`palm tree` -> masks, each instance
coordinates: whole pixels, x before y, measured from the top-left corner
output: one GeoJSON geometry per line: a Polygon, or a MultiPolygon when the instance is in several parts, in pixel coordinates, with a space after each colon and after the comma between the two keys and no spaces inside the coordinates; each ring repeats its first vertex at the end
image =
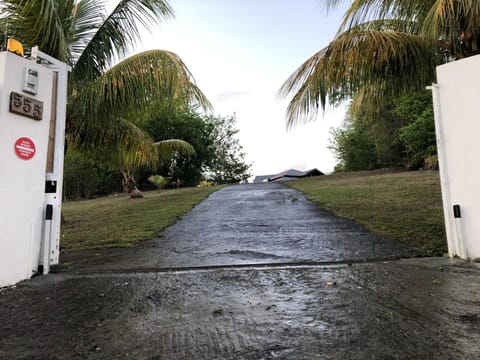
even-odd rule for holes
{"type": "Polygon", "coordinates": [[[7,34],[20,40],[27,48],[36,45],[44,52],[71,65],[73,70],[70,75],[67,114],[67,138],[69,144],[88,156],[111,167],[122,166],[118,170],[125,170],[124,166],[156,165],[160,160],[157,150],[164,148],[156,146],[151,138],[136,123],[135,118],[140,117],[143,110],[155,106],[175,106],[198,105],[206,109],[211,108],[208,100],[196,85],[187,67],[176,54],[162,50],[152,50],[126,58],[114,65],[139,40],[141,27],[146,28],[174,16],[168,0],[121,0],[108,15],[105,10],[106,2],[99,0],[0,0],[0,29],[7,29],[7,34]],[[103,156],[106,152],[116,156],[103,156]]]}
{"type": "MultiPolygon", "coordinates": [[[[440,64],[480,53],[480,2],[476,0],[352,0],[350,6],[345,13],[343,22],[337,34],[330,44],[305,61],[285,82],[279,91],[279,96],[291,98],[287,111],[287,124],[290,126],[315,119],[320,109],[324,110],[327,104],[335,105],[344,100],[353,98],[352,107],[356,111],[374,112],[379,101],[386,96],[397,96],[406,92],[420,89],[435,80],[435,68],[440,64]]],[[[341,0],[327,0],[327,5],[333,7],[341,3],[341,0]]]]}
{"type": "Polygon", "coordinates": [[[150,150],[143,154],[138,152],[133,154],[127,152],[118,156],[114,156],[114,160],[109,163],[115,164],[115,158],[119,163],[116,168],[122,168],[123,183],[125,190],[130,196],[130,198],[141,198],[144,196],[138,188],[133,175],[135,169],[144,166],[146,162],[148,165],[157,163],[160,165],[164,165],[177,155],[195,155],[195,150],[188,142],[177,139],[170,139],[153,143],[153,149],[150,150]],[[146,160],[150,157],[154,158],[150,161],[146,160]]]}

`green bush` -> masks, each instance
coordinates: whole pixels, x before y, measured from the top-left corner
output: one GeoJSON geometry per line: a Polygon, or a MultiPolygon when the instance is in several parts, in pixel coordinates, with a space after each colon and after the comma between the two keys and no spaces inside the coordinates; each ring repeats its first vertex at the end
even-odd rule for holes
{"type": "Polygon", "coordinates": [[[335,172],[366,170],[370,170],[376,168],[377,160],[375,145],[367,130],[362,123],[359,122],[355,123],[349,123],[343,128],[337,129],[332,131],[333,139],[330,148],[335,151],[340,162],[335,168],[335,172]]]}
{"type": "Polygon", "coordinates": [[[407,157],[406,160],[409,168],[418,168],[424,166],[425,162],[425,159],[436,154],[436,140],[434,120],[433,109],[430,106],[423,111],[421,115],[417,117],[415,121],[400,129],[400,138],[404,144],[407,157]]]}
{"type": "Polygon", "coordinates": [[[65,157],[64,174],[64,188],[63,186],[64,197],[67,199],[93,198],[98,196],[102,196],[123,191],[122,187],[121,174],[117,172],[103,169],[96,165],[86,161],[75,150],[69,149],[65,157]]]}

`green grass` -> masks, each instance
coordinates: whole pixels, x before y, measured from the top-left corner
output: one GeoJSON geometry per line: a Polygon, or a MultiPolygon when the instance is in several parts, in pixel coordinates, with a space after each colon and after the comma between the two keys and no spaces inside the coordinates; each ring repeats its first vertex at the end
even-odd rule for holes
{"type": "Polygon", "coordinates": [[[434,256],[443,254],[447,249],[443,215],[439,173],[432,171],[398,172],[373,171],[375,172],[357,172],[332,175],[286,182],[286,184],[305,193],[308,198],[322,208],[329,210],[342,217],[352,219],[378,234],[389,237],[425,250],[426,254],[434,256]]]}
{"type": "Polygon", "coordinates": [[[96,249],[116,247],[130,247],[141,241],[153,239],[162,229],[172,224],[180,217],[189,211],[198,203],[220,187],[210,187],[208,188],[187,188],[183,189],[145,192],[145,198],[132,200],[125,194],[95,199],[69,202],[63,205],[63,213],[66,221],[62,226],[62,234],[61,245],[64,250],[75,250],[96,249]]]}
{"type": "MultiPolygon", "coordinates": [[[[413,172],[391,172],[375,171],[338,174],[287,182],[285,183],[304,192],[307,197],[322,208],[329,210],[340,216],[352,219],[377,233],[423,249],[427,255],[440,255],[447,251],[446,244],[439,178],[438,172],[423,171],[413,172]]],[[[62,249],[67,250],[97,249],[115,247],[130,247],[141,241],[152,239],[164,228],[172,224],[181,216],[189,211],[198,203],[220,187],[210,188],[190,188],[157,192],[145,192],[145,199],[129,200],[126,194],[90,200],[69,202],[62,207],[66,222],[62,226],[62,249]]]]}

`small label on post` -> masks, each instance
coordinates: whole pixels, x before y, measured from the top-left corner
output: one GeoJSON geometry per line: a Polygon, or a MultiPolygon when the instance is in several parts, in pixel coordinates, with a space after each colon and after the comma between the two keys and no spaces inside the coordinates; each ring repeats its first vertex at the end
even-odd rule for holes
{"type": "Polygon", "coordinates": [[[24,74],[22,90],[27,93],[34,95],[38,94],[39,80],[39,75],[38,71],[33,68],[27,68],[24,70],[24,74]]]}

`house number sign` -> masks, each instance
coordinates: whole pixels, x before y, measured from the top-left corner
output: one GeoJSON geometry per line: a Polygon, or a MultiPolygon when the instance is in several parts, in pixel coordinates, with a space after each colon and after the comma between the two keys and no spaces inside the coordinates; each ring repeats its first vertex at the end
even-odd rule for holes
{"type": "Polygon", "coordinates": [[[32,119],[38,121],[42,120],[43,112],[43,102],[35,99],[15,92],[11,92],[10,97],[10,102],[9,111],[16,114],[31,118],[32,119]]]}

